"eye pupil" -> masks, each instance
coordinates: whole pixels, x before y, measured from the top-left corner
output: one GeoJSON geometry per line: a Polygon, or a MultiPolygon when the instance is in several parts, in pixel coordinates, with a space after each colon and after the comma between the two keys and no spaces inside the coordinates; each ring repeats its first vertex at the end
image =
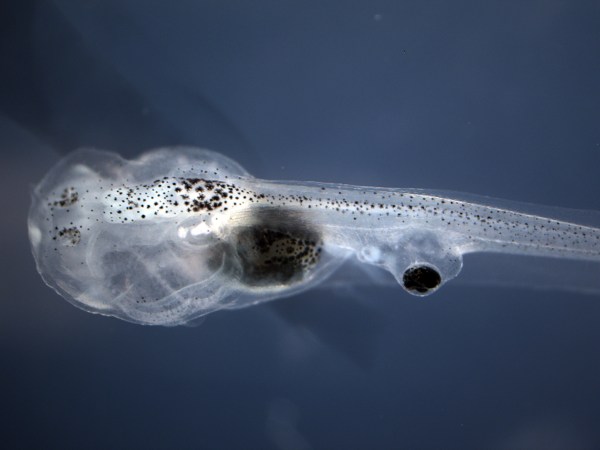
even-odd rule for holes
{"type": "Polygon", "coordinates": [[[441,283],[441,277],[438,271],[433,267],[425,265],[410,266],[404,273],[403,278],[403,284],[405,289],[412,293],[421,294],[425,294],[438,287],[441,283]]]}

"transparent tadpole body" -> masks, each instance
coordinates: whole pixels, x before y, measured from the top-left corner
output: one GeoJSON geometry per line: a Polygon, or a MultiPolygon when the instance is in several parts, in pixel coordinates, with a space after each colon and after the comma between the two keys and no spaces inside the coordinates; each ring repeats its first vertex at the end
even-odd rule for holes
{"type": "Polygon", "coordinates": [[[89,311],[118,317],[135,323],[173,325],[184,323],[216,310],[238,308],[289,295],[321,283],[348,258],[387,269],[408,292],[420,296],[429,294],[460,273],[464,254],[478,252],[501,253],[600,262],[600,229],[564,220],[471,197],[419,190],[363,187],[323,183],[270,181],[254,178],[233,161],[215,152],[178,147],[153,150],[130,162],[113,153],[82,149],[61,160],[35,188],[29,219],[29,234],[38,269],[47,284],[75,305],[89,311]]]}

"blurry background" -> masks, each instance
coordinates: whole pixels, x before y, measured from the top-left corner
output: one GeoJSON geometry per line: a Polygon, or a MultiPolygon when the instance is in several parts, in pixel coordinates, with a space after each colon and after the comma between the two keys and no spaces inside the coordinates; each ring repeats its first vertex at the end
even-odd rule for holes
{"type": "Polygon", "coordinates": [[[364,286],[312,291],[270,304],[208,316],[198,328],[149,328],[85,313],[58,297],[37,275],[25,230],[30,189],[60,156],[82,145],[116,150],[129,157],[159,145],[190,144],[217,150],[241,162],[251,173],[264,178],[329,181],[369,185],[450,189],[521,201],[600,211],[600,5],[597,0],[454,1],[196,1],[40,1],[2,2],[0,13],[0,188],[1,203],[0,442],[4,448],[130,448],[377,449],[395,448],[588,449],[600,447],[600,326],[600,298],[564,292],[451,284],[427,300],[412,298],[398,287],[364,286]]]}

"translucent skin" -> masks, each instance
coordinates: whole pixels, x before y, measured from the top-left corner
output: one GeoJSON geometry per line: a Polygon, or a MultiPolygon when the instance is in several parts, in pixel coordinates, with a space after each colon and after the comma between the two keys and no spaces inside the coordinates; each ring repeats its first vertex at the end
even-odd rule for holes
{"type": "Polygon", "coordinates": [[[323,282],[345,260],[354,256],[358,261],[387,269],[412,295],[428,295],[461,271],[463,254],[471,252],[500,252],[594,261],[600,261],[600,229],[481,203],[418,190],[363,187],[311,182],[278,182],[256,179],[235,162],[213,151],[177,147],[153,150],[129,162],[114,153],[83,149],[71,154],[58,163],[35,188],[28,222],[30,238],[38,270],[47,284],[72,303],[88,311],[113,316],[140,324],[179,325],[216,310],[238,308],[293,294],[323,282]]]}

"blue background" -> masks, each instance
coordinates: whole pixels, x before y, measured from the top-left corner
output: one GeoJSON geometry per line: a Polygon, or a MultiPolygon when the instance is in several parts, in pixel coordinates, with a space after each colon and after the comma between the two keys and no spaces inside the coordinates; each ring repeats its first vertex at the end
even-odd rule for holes
{"type": "Polygon", "coordinates": [[[266,305],[208,316],[199,327],[157,328],[138,326],[77,310],[45,286],[36,272],[25,229],[31,188],[60,156],[82,145],[116,150],[129,157],[159,145],[191,144],[218,150],[241,162],[254,175],[266,178],[328,181],[367,185],[446,189],[571,208],[600,210],[600,2],[573,0],[483,1],[133,1],[36,1],[2,2],[0,13],[0,197],[1,201],[0,442],[3,448],[420,449],[436,448],[511,449],[591,449],[600,447],[600,297],[549,290],[451,284],[432,297],[419,301],[396,287],[352,286],[314,290],[266,305]]]}

